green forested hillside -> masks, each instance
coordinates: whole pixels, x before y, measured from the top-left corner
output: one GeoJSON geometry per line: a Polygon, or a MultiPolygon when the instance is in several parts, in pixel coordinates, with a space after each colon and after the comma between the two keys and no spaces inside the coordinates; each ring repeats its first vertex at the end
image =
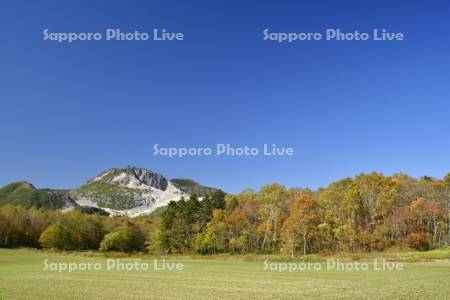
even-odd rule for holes
{"type": "Polygon", "coordinates": [[[203,196],[209,195],[211,196],[214,192],[219,191],[219,189],[203,186],[192,180],[188,179],[172,179],[171,182],[178,188],[184,192],[190,195],[195,194],[200,197],[205,197],[203,196]]]}
{"type": "Polygon", "coordinates": [[[63,198],[64,198],[65,191],[59,191],[43,189],[37,189],[31,184],[27,182],[15,182],[17,183],[12,183],[0,189],[0,207],[7,204],[20,205],[26,207],[35,207],[42,208],[57,209],[63,207],[65,202],[63,198]]]}

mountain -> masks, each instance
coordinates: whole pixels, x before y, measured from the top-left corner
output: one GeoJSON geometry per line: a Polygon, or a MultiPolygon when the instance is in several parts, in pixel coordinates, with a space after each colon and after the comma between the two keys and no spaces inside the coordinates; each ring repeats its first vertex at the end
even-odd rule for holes
{"type": "Polygon", "coordinates": [[[182,197],[187,198],[195,192],[199,197],[214,193],[217,189],[203,186],[190,179],[179,179],[169,180],[160,174],[141,168],[130,167],[126,168],[113,168],[105,171],[93,178],[77,189],[67,190],[36,189],[33,185],[27,182],[19,182],[10,184],[0,189],[0,207],[7,204],[20,205],[27,207],[41,207],[49,209],[58,209],[65,211],[76,209],[89,213],[93,213],[130,216],[131,217],[150,214],[158,208],[164,207],[171,201],[179,201],[182,197]]]}
{"type": "Polygon", "coordinates": [[[102,208],[113,215],[120,215],[137,216],[150,213],[157,208],[166,205],[171,201],[176,201],[184,197],[190,196],[176,187],[168,180],[160,174],[141,168],[130,168],[118,169],[114,168],[105,171],[88,181],[86,184],[75,190],[71,191],[70,195],[79,205],[102,208]]]}

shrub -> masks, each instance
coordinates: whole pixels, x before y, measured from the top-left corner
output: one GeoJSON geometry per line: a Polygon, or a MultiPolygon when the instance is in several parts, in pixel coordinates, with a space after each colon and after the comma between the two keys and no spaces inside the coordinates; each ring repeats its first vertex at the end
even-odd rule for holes
{"type": "Polygon", "coordinates": [[[129,224],[125,226],[119,227],[114,231],[106,235],[100,245],[100,251],[119,251],[128,252],[139,251],[144,248],[144,239],[142,234],[136,226],[129,224]]]}
{"type": "Polygon", "coordinates": [[[429,245],[427,241],[427,237],[425,234],[421,233],[410,233],[406,238],[406,240],[409,246],[417,250],[426,251],[424,250],[429,250],[429,245]]]}
{"type": "Polygon", "coordinates": [[[69,249],[73,249],[73,241],[72,243],[70,232],[68,231],[62,226],[58,224],[53,224],[48,227],[41,235],[39,239],[39,243],[45,248],[69,249]]]}
{"type": "Polygon", "coordinates": [[[61,216],[57,219],[55,223],[47,228],[42,234],[39,240],[42,247],[47,248],[54,248],[68,250],[72,250],[76,249],[81,250],[94,249],[98,249],[104,234],[103,226],[101,220],[96,216],[84,214],[76,211],[72,211],[61,216]]]}

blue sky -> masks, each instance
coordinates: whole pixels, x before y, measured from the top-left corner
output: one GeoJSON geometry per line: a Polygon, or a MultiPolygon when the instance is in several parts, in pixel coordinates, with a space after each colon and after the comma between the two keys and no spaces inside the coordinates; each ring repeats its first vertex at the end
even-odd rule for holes
{"type": "Polygon", "coordinates": [[[40,187],[73,188],[105,169],[133,165],[149,168],[171,178],[191,178],[203,184],[219,187],[229,192],[237,192],[248,187],[257,189],[263,184],[279,182],[289,187],[296,186],[318,188],[338,179],[363,172],[378,171],[387,174],[402,172],[415,176],[441,177],[450,171],[450,86],[450,34],[450,4],[446,1],[375,1],[371,4],[360,1],[282,1],[132,1],[3,1],[0,5],[0,130],[0,185],[25,179],[40,187]],[[218,142],[259,147],[265,143],[296,148],[294,157],[195,157],[173,158],[152,156],[152,145],[157,144],[174,147],[213,147],[218,142]],[[107,28],[119,28],[124,31],[151,31],[154,27],[185,33],[184,42],[113,42],[109,41],[62,43],[43,41],[41,32],[46,28],[55,32],[102,32],[107,28]],[[267,28],[275,32],[322,32],[327,28],[340,28],[345,31],[372,31],[375,27],[405,33],[406,41],[389,42],[309,41],[289,44],[263,41],[262,31],[267,28]]]}

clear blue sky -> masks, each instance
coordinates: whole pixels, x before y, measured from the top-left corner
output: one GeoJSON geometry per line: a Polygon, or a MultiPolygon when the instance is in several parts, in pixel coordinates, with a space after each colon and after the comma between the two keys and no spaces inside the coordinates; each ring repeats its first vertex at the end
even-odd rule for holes
{"type": "Polygon", "coordinates": [[[340,178],[364,172],[379,171],[387,174],[405,172],[411,175],[441,177],[450,171],[450,33],[450,5],[448,1],[334,1],[224,1],[25,1],[7,0],[0,3],[0,185],[19,180],[27,180],[39,187],[71,188],[78,186],[104,169],[132,165],[144,167],[160,172],[169,178],[186,177],[235,193],[247,187],[257,188],[266,183],[279,182],[287,186],[320,187],[340,178]],[[204,157],[168,158],[152,156],[152,146],[156,143],[169,146],[213,146],[217,143],[256,146],[272,143],[295,148],[295,157],[268,158],[204,157]],[[42,40],[42,29],[63,32],[103,31],[107,28],[149,31],[156,27],[185,33],[185,41],[170,43],[142,42],[92,42],[61,44],[42,40]],[[341,42],[323,41],[280,44],[261,40],[264,28],[274,31],[322,31],[328,28],[365,31],[380,28],[406,33],[406,40],[401,42],[341,42]]]}

